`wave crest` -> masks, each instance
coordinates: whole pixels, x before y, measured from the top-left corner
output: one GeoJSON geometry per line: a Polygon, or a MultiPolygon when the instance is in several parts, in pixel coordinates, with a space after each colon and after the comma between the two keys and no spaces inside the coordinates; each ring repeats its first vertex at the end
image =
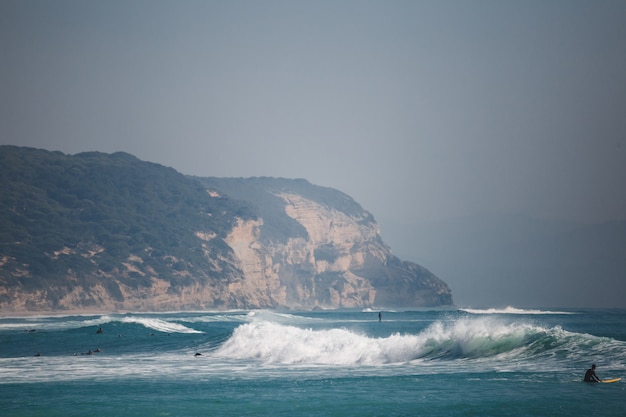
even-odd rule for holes
{"type": "Polygon", "coordinates": [[[124,317],[119,321],[125,323],[131,323],[140,324],[148,328],[158,331],[166,333],[184,333],[188,334],[193,333],[203,333],[203,332],[187,327],[181,324],[154,318],[130,317],[124,317]]]}
{"type": "MultiPolygon", "coordinates": [[[[460,319],[449,323],[437,321],[418,334],[393,334],[387,337],[376,338],[356,333],[346,329],[311,330],[264,321],[256,321],[238,326],[230,338],[215,352],[217,356],[235,359],[257,359],[267,363],[288,364],[355,365],[372,365],[402,363],[418,360],[437,360],[493,357],[499,355],[519,355],[536,348],[533,344],[540,340],[553,338],[558,329],[547,329],[527,324],[508,324],[494,319],[480,318],[476,319],[460,319]]],[[[552,343],[546,342],[549,348],[552,343]]]]}

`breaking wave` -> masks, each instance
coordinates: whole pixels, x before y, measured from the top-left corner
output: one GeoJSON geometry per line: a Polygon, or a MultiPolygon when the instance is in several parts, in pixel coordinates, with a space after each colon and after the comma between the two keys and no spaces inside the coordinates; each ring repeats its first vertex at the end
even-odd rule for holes
{"type": "Polygon", "coordinates": [[[242,360],[258,360],[270,364],[348,365],[375,365],[408,363],[414,361],[437,361],[494,358],[505,360],[515,359],[526,360],[555,358],[564,360],[579,359],[591,350],[610,351],[610,355],[626,357],[626,343],[604,338],[569,332],[559,327],[546,328],[524,323],[509,323],[489,317],[457,319],[451,322],[435,322],[417,334],[393,334],[387,337],[376,338],[344,329],[312,330],[265,321],[255,321],[238,326],[230,338],[214,352],[219,357],[242,360]]]}
{"type": "Polygon", "coordinates": [[[146,327],[160,332],[169,333],[204,333],[200,331],[192,328],[190,328],[185,326],[181,324],[167,321],[165,320],[153,318],[135,317],[123,317],[119,322],[126,323],[131,323],[140,324],[146,327]]]}
{"type": "Polygon", "coordinates": [[[156,331],[168,333],[203,333],[178,323],[156,318],[131,316],[121,317],[105,315],[94,318],[74,317],[69,317],[65,320],[58,321],[58,317],[42,317],[35,319],[24,320],[20,322],[0,323],[0,330],[17,330],[44,329],[48,331],[57,330],[67,330],[98,326],[102,326],[107,324],[116,322],[128,324],[137,324],[156,331]]]}

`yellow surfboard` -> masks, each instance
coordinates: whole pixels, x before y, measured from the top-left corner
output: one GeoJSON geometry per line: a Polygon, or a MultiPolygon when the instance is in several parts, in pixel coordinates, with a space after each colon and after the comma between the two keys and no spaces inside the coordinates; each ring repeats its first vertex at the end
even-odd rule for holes
{"type": "Polygon", "coordinates": [[[615,378],[611,379],[605,379],[600,382],[604,383],[612,383],[617,382],[621,380],[621,378],[615,378]]]}

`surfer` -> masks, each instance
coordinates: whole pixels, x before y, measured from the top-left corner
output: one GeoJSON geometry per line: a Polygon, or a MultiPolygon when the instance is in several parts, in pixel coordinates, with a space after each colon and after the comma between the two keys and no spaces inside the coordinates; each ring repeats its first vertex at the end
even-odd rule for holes
{"type": "Polygon", "coordinates": [[[100,326],[96,333],[98,334],[102,334],[103,332],[102,328],[100,326]]]}
{"type": "Polygon", "coordinates": [[[379,322],[381,322],[382,318],[382,312],[379,312],[378,315],[379,322]]]}
{"type": "Polygon", "coordinates": [[[584,382],[601,382],[602,380],[597,376],[595,372],[596,366],[595,364],[592,364],[591,368],[586,371],[584,378],[584,382]]]}

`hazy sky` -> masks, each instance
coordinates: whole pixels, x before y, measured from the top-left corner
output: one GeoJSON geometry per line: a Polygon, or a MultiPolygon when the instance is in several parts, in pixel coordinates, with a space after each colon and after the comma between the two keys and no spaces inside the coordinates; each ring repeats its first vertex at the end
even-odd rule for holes
{"type": "Polygon", "coordinates": [[[348,193],[376,217],[392,249],[396,238],[385,234],[385,224],[433,221],[473,213],[522,213],[534,216],[589,221],[626,220],[626,2],[617,0],[423,1],[178,1],[0,0],[0,142],[74,153],[85,151],[126,151],[142,159],[173,167],[184,174],[207,176],[268,176],[301,178],[348,193]]]}

